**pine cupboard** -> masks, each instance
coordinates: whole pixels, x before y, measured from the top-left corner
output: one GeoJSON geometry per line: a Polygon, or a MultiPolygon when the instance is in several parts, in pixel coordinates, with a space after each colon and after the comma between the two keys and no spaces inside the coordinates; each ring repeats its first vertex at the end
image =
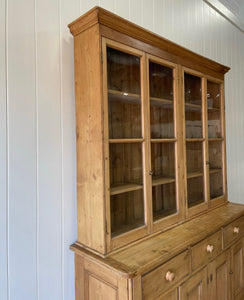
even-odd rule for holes
{"type": "Polygon", "coordinates": [[[75,252],[76,299],[208,299],[244,299],[243,284],[243,256],[244,206],[227,202],[225,139],[224,75],[229,68],[196,54],[119,17],[99,7],[95,7],[69,25],[74,41],[77,141],[77,207],[78,239],[70,248],[75,252]],[[219,288],[224,283],[226,290],[219,288]]]}

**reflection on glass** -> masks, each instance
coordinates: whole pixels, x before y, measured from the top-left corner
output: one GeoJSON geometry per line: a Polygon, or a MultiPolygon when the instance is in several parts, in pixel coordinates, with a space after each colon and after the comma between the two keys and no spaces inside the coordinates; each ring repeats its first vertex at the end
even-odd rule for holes
{"type": "Polygon", "coordinates": [[[204,181],[203,176],[199,176],[199,177],[188,178],[187,183],[187,192],[188,206],[189,208],[202,203],[204,202],[204,192],[203,187],[204,181]]]}
{"type": "Polygon", "coordinates": [[[174,146],[175,146],[173,142],[169,143],[151,143],[151,166],[153,174],[153,180],[155,180],[159,178],[174,178],[175,176],[175,161],[174,146]]]}
{"type": "Polygon", "coordinates": [[[221,88],[220,84],[209,81],[207,81],[207,96],[208,116],[208,137],[211,138],[221,138],[222,136],[221,121],[221,88]]]}
{"type": "Polygon", "coordinates": [[[153,139],[174,138],[174,109],[173,96],[174,98],[173,89],[173,69],[170,68],[151,61],[149,61],[149,79],[150,101],[150,116],[151,134],[151,138],[153,139]]]}
{"type": "Polygon", "coordinates": [[[198,172],[203,173],[203,146],[202,142],[187,142],[186,145],[186,150],[187,168],[187,172],[188,176],[190,173],[198,172]]]}
{"type": "Polygon", "coordinates": [[[186,138],[202,138],[203,136],[202,121],[202,99],[201,82],[201,78],[198,77],[190,74],[185,73],[184,78],[185,101],[185,120],[186,138]]]}
{"type": "Polygon", "coordinates": [[[175,182],[174,182],[166,184],[153,186],[152,191],[153,211],[153,220],[156,221],[160,219],[173,214],[177,212],[176,203],[176,199],[175,182]]]}
{"type": "Polygon", "coordinates": [[[173,70],[170,68],[150,61],[149,64],[149,75],[150,93],[150,97],[162,98],[163,99],[173,100],[173,70]]]}
{"type": "Polygon", "coordinates": [[[142,184],[143,180],[142,179],[142,145],[139,143],[119,143],[117,144],[110,144],[109,150],[110,152],[110,186],[113,187],[118,185],[131,184],[142,184]]]}
{"type": "Polygon", "coordinates": [[[109,125],[109,135],[110,139],[135,138],[142,138],[141,123],[141,107],[140,84],[140,58],[136,56],[107,47],[107,67],[108,89],[108,103],[109,125]]]}
{"type": "Polygon", "coordinates": [[[165,105],[160,105],[160,103],[151,101],[150,104],[150,118],[151,138],[153,139],[170,138],[174,138],[174,123],[173,108],[173,104],[169,104],[168,107],[165,105]]]}
{"type": "Polygon", "coordinates": [[[111,211],[111,233],[113,237],[144,225],[144,209],[143,194],[143,190],[138,190],[136,191],[128,192],[115,195],[111,196],[110,213],[111,211]]]}
{"type": "Polygon", "coordinates": [[[131,54],[125,53],[121,51],[108,47],[107,50],[107,75],[108,89],[113,90],[120,91],[124,93],[140,94],[140,58],[131,54]]]}
{"type": "Polygon", "coordinates": [[[210,198],[211,200],[218,197],[223,195],[224,194],[223,189],[223,175],[222,170],[220,170],[217,172],[210,171],[210,198]]]}

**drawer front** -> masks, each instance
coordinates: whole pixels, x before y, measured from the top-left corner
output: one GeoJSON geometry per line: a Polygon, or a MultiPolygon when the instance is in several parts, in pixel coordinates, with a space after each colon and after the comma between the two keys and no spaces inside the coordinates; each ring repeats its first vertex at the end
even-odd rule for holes
{"type": "Polygon", "coordinates": [[[244,230],[244,217],[242,217],[234,221],[225,227],[224,226],[223,233],[223,245],[224,249],[226,247],[234,241],[243,236],[244,230]]]}
{"type": "Polygon", "coordinates": [[[205,239],[194,246],[192,248],[192,269],[195,270],[205,265],[212,259],[216,256],[220,254],[222,250],[222,232],[221,230],[205,239]]]}
{"type": "Polygon", "coordinates": [[[142,277],[142,286],[143,292],[142,290],[144,300],[148,299],[152,300],[157,298],[166,291],[173,286],[190,273],[190,254],[189,250],[187,250],[150,272],[142,277]]]}

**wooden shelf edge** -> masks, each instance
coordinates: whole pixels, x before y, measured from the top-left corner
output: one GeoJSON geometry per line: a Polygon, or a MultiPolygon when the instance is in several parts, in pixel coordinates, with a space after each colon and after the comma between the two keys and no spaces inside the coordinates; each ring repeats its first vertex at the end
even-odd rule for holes
{"type": "Polygon", "coordinates": [[[143,189],[143,185],[133,184],[125,184],[116,186],[110,188],[110,194],[111,196],[114,195],[120,194],[128,192],[135,191],[142,189],[143,189]]]}

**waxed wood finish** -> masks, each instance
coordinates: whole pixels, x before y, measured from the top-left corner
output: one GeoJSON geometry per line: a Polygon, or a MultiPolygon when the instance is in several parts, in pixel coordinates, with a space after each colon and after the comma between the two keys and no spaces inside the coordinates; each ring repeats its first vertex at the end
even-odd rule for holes
{"type": "Polygon", "coordinates": [[[80,35],[75,37],[75,46],[74,44],[75,57],[76,102],[77,154],[77,193],[78,239],[87,246],[103,253],[105,252],[105,233],[104,192],[104,182],[103,178],[104,170],[103,140],[102,135],[103,130],[102,123],[102,108],[101,85],[101,60],[99,38],[99,27],[95,26],[80,35]],[[97,229],[89,231],[86,229],[95,227],[97,229]],[[86,71],[89,67],[90,72],[88,77],[86,71]],[[84,201],[84,199],[89,199],[89,201],[84,201]]]}
{"type": "Polygon", "coordinates": [[[243,239],[242,239],[234,245],[231,249],[231,263],[232,273],[231,277],[232,291],[232,299],[235,300],[239,300],[244,299],[244,250],[243,239]]]}
{"type": "Polygon", "coordinates": [[[192,277],[185,283],[181,286],[180,287],[180,300],[207,300],[207,270],[206,268],[192,277]]]}
{"type": "Polygon", "coordinates": [[[213,300],[219,299],[223,300],[227,300],[231,299],[231,277],[229,273],[231,271],[231,267],[230,262],[231,264],[230,255],[230,250],[227,250],[222,254],[217,257],[214,261],[209,264],[208,271],[208,283],[209,281],[208,290],[208,299],[213,300]]]}
{"type": "Polygon", "coordinates": [[[242,285],[236,274],[242,274],[243,253],[239,243],[244,227],[243,220],[244,206],[227,203],[224,109],[224,75],[229,68],[202,57],[149,32],[100,8],[96,7],[69,25],[75,44],[76,109],[77,123],[77,187],[78,209],[78,242],[71,247],[76,253],[76,281],[77,299],[129,299],[175,299],[188,300],[205,299],[211,293],[217,297],[241,296],[242,285]],[[235,270],[231,281],[231,269],[235,270]],[[224,283],[226,290],[219,288],[224,283]]]}
{"type": "MultiPolygon", "coordinates": [[[[233,224],[239,224],[240,216],[244,214],[243,205],[229,204],[190,221],[168,231],[157,235],[109,256],[102,258],[84,249],[76,244],[71,247],[76,252],[76,294],[77,300],[90,299],[96,299],[97,295],[96,289],[101,292],[101,297],[109,293],[110,297],[122,297],[120,299],[151,299],[176,299],[179,290],[179,299],[205,299],[207,294],[210,300],[223,299],[243,299],[243,242],[240,235],[232,244],[222,245],[224,230],[233,224]],[[206,253],[206,245],[213,245],[214,249],[213,253],[206,253]],[[165,280],[168,271],[174,274],[172,281],[165,280]],[[85,298],[88,294],[94,295],[90,298],[85,298]],[[189,228],[197,228],[194,232],[189,228]],[[90,290],[89,284],[95,288],[90,290]],[[197,271],[202,267],[204,271],[197,271]]],[[[244,228],[243,222],[240,224],[240,233],[244,228]]]]}
{"type": "Polygon", "coordinates": [[[181,281],[185,277],[190,274],[190,258],[189,251],[185,251],[156,269],[143,276],[142,280],[143,288],[143,299],[149,299],[156,298],[164,292],[168,290],[181,281]],[[166,279],[166,275],[168,271],[174,274],[174,278],[172,282],[166,279]]]}
{"type": "Polygon", "coordinates": [[[192,248],[192,266],[193,270],[195,270],[205,265],[206,265],[207,262],[211,260],[216,256],[220,254],[222,250],[222,233],[219,229],[219,231],[200,242],[194,246],[192,248]],[[207,248],[209,246],[210,246],[210,250],[209,252],[207,248]]]}

